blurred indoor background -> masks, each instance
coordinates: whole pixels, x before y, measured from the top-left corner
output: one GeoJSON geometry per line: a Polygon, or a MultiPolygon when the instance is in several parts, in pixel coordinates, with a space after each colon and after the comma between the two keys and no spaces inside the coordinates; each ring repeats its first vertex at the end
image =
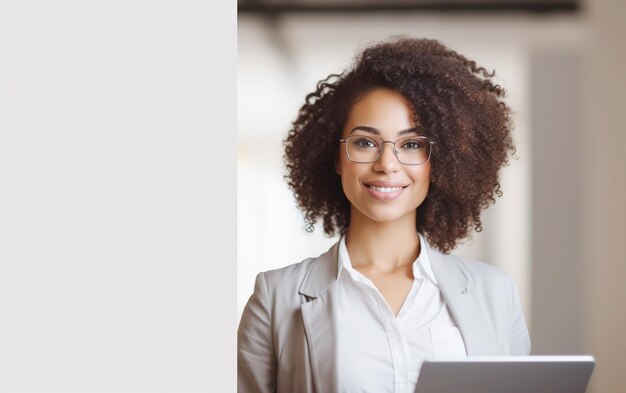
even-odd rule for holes
{"type": "Polygon", "coordinates": [[[598,361],[589,392],[620,392],[626,381],[620,366],[626,363],[625,305],[624,260],[620,247],[624,229],[624,182],[622,152],[625,140],[622,121],[625,98],[625,31],[620,18],[626,11],[622,0],[395,0],[239,0],[238,33],[238,296],[239,315],[252,291],[257,272],[281,267],[324,252],[338,239],[327,239],[319,228],[311,235],[303,230],[303,219],[283,178],[282,142],[307,93],[313,91],[317,82],[331,73],[339,73],[351,64],[354,55],[366,46],[394,35],[434,38],[496,73],[496,79],[507,91],[507,101],[514,111],[517,157],[501,173],[503,196],[484,213],[484,229],[455,250],[459,255],[488,262],[506,270],[518,284],[531,334],[534,354],[593,354],[598,361]]]}

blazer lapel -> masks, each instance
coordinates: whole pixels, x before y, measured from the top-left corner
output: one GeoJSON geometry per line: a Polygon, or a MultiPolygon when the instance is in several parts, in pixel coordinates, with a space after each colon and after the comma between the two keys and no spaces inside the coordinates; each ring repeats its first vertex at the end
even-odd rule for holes
{"type": "Polygon", "coordinates": [[[338,242],[328,251],[313,261],[309,272],[301,285],[299,293],[311,300],[301,305],[301,310],[308,350],[313,383],[316,392],[332,392],[339,391],[338,373],[336,363],[336,304],[335,300],[337,283],[337,260],[338,242]]]}
{"type": "Polygon", "coordinates": [[[498,353],[498,348],[493,337],[489,332],[484,322],[484,318],[477,305],[472,290],[472,284],[462,272],[459,266],[460,261],[455,257],[443,254],[429,247],[428,253],[433,271],[439,283],[440,289],[464,340],[468,356],[492,355],[498,353]]]}

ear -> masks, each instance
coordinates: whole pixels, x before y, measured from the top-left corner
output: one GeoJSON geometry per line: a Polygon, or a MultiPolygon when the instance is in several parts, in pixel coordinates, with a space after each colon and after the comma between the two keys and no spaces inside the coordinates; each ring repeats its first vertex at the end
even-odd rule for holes
{"type": "Polygon", "coordinates": [[[335,170],[337,175],[341,176],[341,161],[338,155],[335,160],[335,170]]]}

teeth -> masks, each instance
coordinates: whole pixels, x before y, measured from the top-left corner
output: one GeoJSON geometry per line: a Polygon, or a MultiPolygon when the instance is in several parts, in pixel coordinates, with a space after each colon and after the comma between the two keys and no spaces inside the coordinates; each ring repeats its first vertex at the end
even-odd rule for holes
{"type": "Polygon", "coordinates": [[[387,193],[394,192],[402,189],[402,187],[384,187],[368,186],[372,189],[378,192],[387,193]]]}

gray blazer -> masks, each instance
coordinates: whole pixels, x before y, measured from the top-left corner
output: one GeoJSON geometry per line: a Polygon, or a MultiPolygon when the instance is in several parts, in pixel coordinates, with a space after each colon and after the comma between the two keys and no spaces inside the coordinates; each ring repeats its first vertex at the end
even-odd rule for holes
{"type": "MultiPolygon", "coordinates": [[[[276,270],[260,273],[257,277],[254,291],[244,310],[238,330],[238,392],[339,392],[339,371],[336,366],[336,298],[338,259],[338,242],[321,256],[276,270]]],[[[517,290],[512,280],[497,268],[479,262],[463,260],[455,256],[443,254],[426,245],[433,272],[439,283],[439,287],[464,340],[468,356],[495,355],[529,355],[530,341],[517,290]]]]}

